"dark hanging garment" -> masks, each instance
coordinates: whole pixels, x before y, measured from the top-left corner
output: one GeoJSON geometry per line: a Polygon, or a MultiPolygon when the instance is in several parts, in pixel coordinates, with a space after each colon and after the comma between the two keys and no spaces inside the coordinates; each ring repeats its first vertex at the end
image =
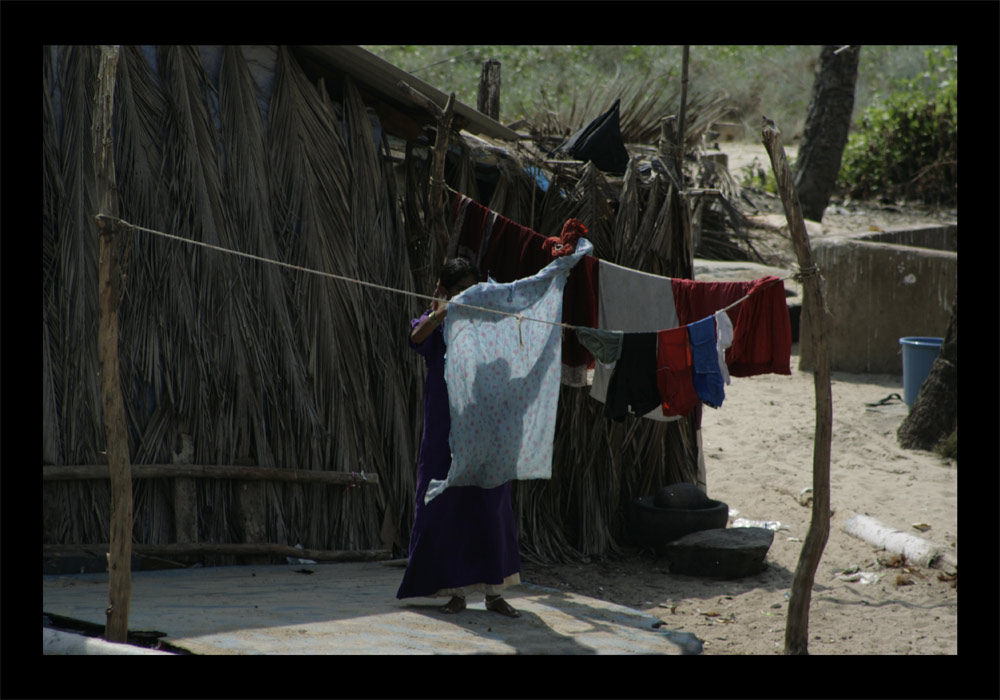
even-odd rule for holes
{"type": "Polygon", "coordinates": [[[555,150],[553,155],[564,154],[581,161],[590,161],[601,171],[618,175],[624,174],[629,161],[629,156],[624,144],[620,128],[620,116],[619,112],[620,100],[616,100],[609,110],[594,120],[583,129],[572,136],[555,150]]]}
{"type": "Polygon", "coordinates": [[[621,354],[616,364],[608,385],[604,415],[621,423],[630,412],[636,416],[642,416],[660,406],[662,401],[657,382],[657,332],[624,334],[621,354]]]}

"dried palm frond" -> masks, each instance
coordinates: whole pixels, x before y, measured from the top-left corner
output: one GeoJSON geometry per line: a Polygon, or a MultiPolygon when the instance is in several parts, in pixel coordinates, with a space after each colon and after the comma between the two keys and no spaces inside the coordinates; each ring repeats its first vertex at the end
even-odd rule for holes
{"type": "MultiPolygon", "coordinates": [[[[679,81],[668,90],[663,90],[661,77],[647,72],[635,75],[625,80],[603,81],[599,84],[584,86],[575,91],[568,113],[561,114],[547,105],[528,118],[532,133],[559,136],[549,145],[556,145],[560,140],[581,129],[609,108],[616,99],[620,99],[620,130],[626,144],[654,144],[660,135],[660,123],[663,117],[680,112],[680,86],[679,81]]],[[[688,91],[685,107],[685,150],[694,149],[710,126],[724,117],[728,110],[727,96],[722,92],[702,93],[688,91]]]]}
{"type": "MultiPolygon", "coordinates": [[[[266,539],[319,548],[379,547],[383,519],[396,527],[395,546],[405,551],[413,510],[414,474],[420,435],[422,365],[404,343],[409,321],[423,304],[413,299],[230,256],[137,232],[128,233],[120,305],[122,380],[134,463],[170,461],[179,435],[193,436],[193,463],[240,463],[379,473],[379,489],[270,484],[262,488],[266,539]]],[[[274,84],[265,89],[253,79],[243,48],[167,47],[154,52],[124,46],[119,64],[115,135],[121,218],[148,228],[404,290],[430,291],[444,252],[423,226],[428,171],[409,156],[401,193],[371,127],[372,115],[349,79],[332,94],[310,82],[286,49],[275,49],[274,84]]],[[[97,238],[91,225],[95,199],[91,121],[96,52],[91,48],[52,49],[43,56],[43,149],[43,357],[44,459],[65,463],[96,463],[103,442],[96,357],[97,238]]],[[[630,499],[668,482],[685,480],[696,449],[689,420],[667,425],[632,419],[611,425],[585,391],[566,387],[561,390],[553,480],[517,484],[514,497],[525,557],[548,561],[616,551],[625,536],[623,510],[630,499]]],[[[554,236],[570,216],[585,221],[599,256],[626,266],[676,275],[677,194],[660,175],[644,181],[631,163],[620,193],[593,165],[556,173],[541,198],[520,157],[500,157],[501,178],[490,204],[503,215],[554,236]]],[[[63,513],[44,532],[64,542],[106,541],[110,498],[107,482],[46,484],[47,512],[63,513]]],[[[210,542],[242,541],[241,502],[233,481],[198,481],[199,540],[210,542]]],[[[170,486],[152,480],[135,484],[137,541],[168,541],[173,537],[170,486]]],[[[474,170],[464,153],[448,175],[457,190],[474,186],[474,170]]],[[[623,124],[648,122],[660,107],[623,102],[623,124]]]]}
{"type": "Polygon", "coordinates": [[[459,151],[459,156],[453,164],[446,163],[446,169],[445,178],[452,188],[476,201],[480,201],[480,196],[476,176],[475,164],[473,163],[469,143],[460,134],[451,136],[456,140],[459,151]]]}
{"type": "Polygon", "coordinates": [[[526,222],[530,221],[531,201],[534,190],[534,181],[524,170],[523,162],[514,154],[510,154],[505,157],[500,157],[497,162],[499,174],[498,181],[487,206],[492,210],[516,222],[526,222]]]}
{"type": "MultiPolygon", "coordinates": [[[[622,424],[609,422],[603,415],[603,405],[590,399],[588,390],[563,386],[561,390],[557,419],[552,480],[545,489],[533,484],[520,484],[515,493],[521,522],[521,546],[529,559],[546,563],[565,561],[573,557],[613,554],[628,540],[627,515],[631,500],[669,483],[697,481],[697,448],[694,418],[665,423],[630,417],[622,424]]],[[[674,250],[684,251],[682,221],[677,214],[682,202],[673,184],[657,173],[647,185],[639,177],[633,160],[625,175],[617,201],[608,183],[592,164],[588,164],[564,201],[555,195],[564,187],[557,177],[543,201],[542,220],[553,229],[570,216],[581,219],[588,226],[597,256],[624,266],[668,276],[678,276],[683,263],[674,250]]]]}

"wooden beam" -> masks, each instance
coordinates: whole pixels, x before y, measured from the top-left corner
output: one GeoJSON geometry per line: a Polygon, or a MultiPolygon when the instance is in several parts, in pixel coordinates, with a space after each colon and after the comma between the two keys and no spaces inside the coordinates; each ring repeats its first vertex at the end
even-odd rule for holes
{"type": "MultiPolygon", "coordinates": [[[[154,465],[132,465],[132,476],[137,479],[172,478],[184,477],[221,479],[308,482],[339,486],[378,485],[379,479],[377,474],[369,472],[346,472],[290,469],[228,465],[154,464],[154,465]]],[[[42,466],[42,478],[46,481],[58,481],[88,479],[109,479],[109,465],[67,466],[42,466]]]]}
{"type": "Polygon", "coordinates": [[[809,608],[814,579],[829,534],[830,520],[830,470],[832,423],[832,399],[829,358],[826,342],[826,317],[819,276],[813,264],[808,234],[779,132],[771,120],[764,116],[762,130],[763,140],[771,161],[803,279],[804,303],[810,314],[809,330],[815,354],[814,379],[816,414],[813,461],[813,501],[811,522],[793,578],[785,634],[785,654],[807,654],[809,608]]]}
{"type": "Polygon", "coordinates": [[[435,103],[422,93],[412,87],[406,81],[399,81],[396,86],[401,92],[409,97],[411,101],[420,106],[432,114],[439,121],[443,118],[444,112],[435,103]]]}
{"type": "Polygon", "coordinates": [[[131,590],[132,487],[127,429],[119,379],[118,333],[118,307],[121,279],[120,263],[121,243],[119,227],[115,220],[101,217],[118,217],[117,187],[114,164],[113,123],[115,82],[119,53],[119,46],[101,46],[94,128],[94,153],[99,206],[96,222],[100,238],[98,289],[99,307],[98,340],[99,369],[102,385],[102,402],[109,476],[111,483],[111,503],[109,565],[109,603],[106,613],[105,639],[114,642],[126,642],[131,590]]]}
{"type": "MultiPolygon", "coordinates": [[[[436,117],[447,104],[448,95],[414,75],[403,70],[358,46],[342,45],[301,45],[294,48],[295,54],[308,54],[327,70],[332,68],[350,75],[373,91],[383,94],[385,99],[398,99],[398,83],[403,80],[429,98],[437,107],[437,111],[429,112],[436,117]]],[[[517,133],[476,110],[471,106],[456,101],[454,107],[455,126],[460,125],[470,131],[506,141],[516,141],[519,137],[517,133]]]]}
{"type": "MultiPolygon", "coordinates": [[[[135,544],[133,550],[135,554],[147,556],[170,557],[197,555],[225,555],[246,556],[275,555],[332,562],[342,562],[388,560],[391,556],[391,551],[387,549],[355,550],[331,550],[301,549],[287,545],[263,543],[253,544],[178,543],[149,545],[135,544]]],[[[95,544],[43,544],[43,555],[90,553],[99,554],[107,549],[108,544],[99,543],[95,544]]]]}

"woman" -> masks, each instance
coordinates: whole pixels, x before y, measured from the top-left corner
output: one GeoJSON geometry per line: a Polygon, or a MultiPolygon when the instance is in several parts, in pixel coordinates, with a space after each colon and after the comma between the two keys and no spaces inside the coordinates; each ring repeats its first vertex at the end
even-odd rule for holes
{"type": "Polygon", "coordinates": [[[417,476],[415,515],[409,549],[409,562],[396,598],[450,596],[450,601],[439,609],[446,613],[456,613],[466,608],[466,597],[473,592],[484,593],[486,609],[511,617],[521,616],[501,595],[502,589],[519,583],[520,560],[516,525],[512,508],[510,482],[492,489],[469,486],[449,488],[425,505],[424,498],[431,479],[446,479],[451,462],[449,401],[444,374],[446,348],[442,324],[447,312],[447,300],[476,283],[479,277],[475,266],[465,258],[455,258],[445,262],[433,295],[442,301],[435,301],[431,310],[411,322],[409,345],[424,357],[427,371],[424,386],[424,422],[417,476]]]}

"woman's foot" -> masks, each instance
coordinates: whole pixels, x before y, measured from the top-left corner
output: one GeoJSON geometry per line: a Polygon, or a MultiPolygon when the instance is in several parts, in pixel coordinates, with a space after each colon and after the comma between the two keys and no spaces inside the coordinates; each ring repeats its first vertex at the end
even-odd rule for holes
{"type": "Polygon", "coordinates": [[[517,618],[521,616],[519,612],[514,609],[509,603],[500,596],[485,596],[486,609],[494,611],[511,618],[517,618]]]}
{"type": "Polygon", "coordinates": [[[457,596],[453,596],[449,602],[443,606],[440,607],[440,610],[445,613],[452,614],[460,612],[466,608],[466,602],[465,598],[457,596]]]}

